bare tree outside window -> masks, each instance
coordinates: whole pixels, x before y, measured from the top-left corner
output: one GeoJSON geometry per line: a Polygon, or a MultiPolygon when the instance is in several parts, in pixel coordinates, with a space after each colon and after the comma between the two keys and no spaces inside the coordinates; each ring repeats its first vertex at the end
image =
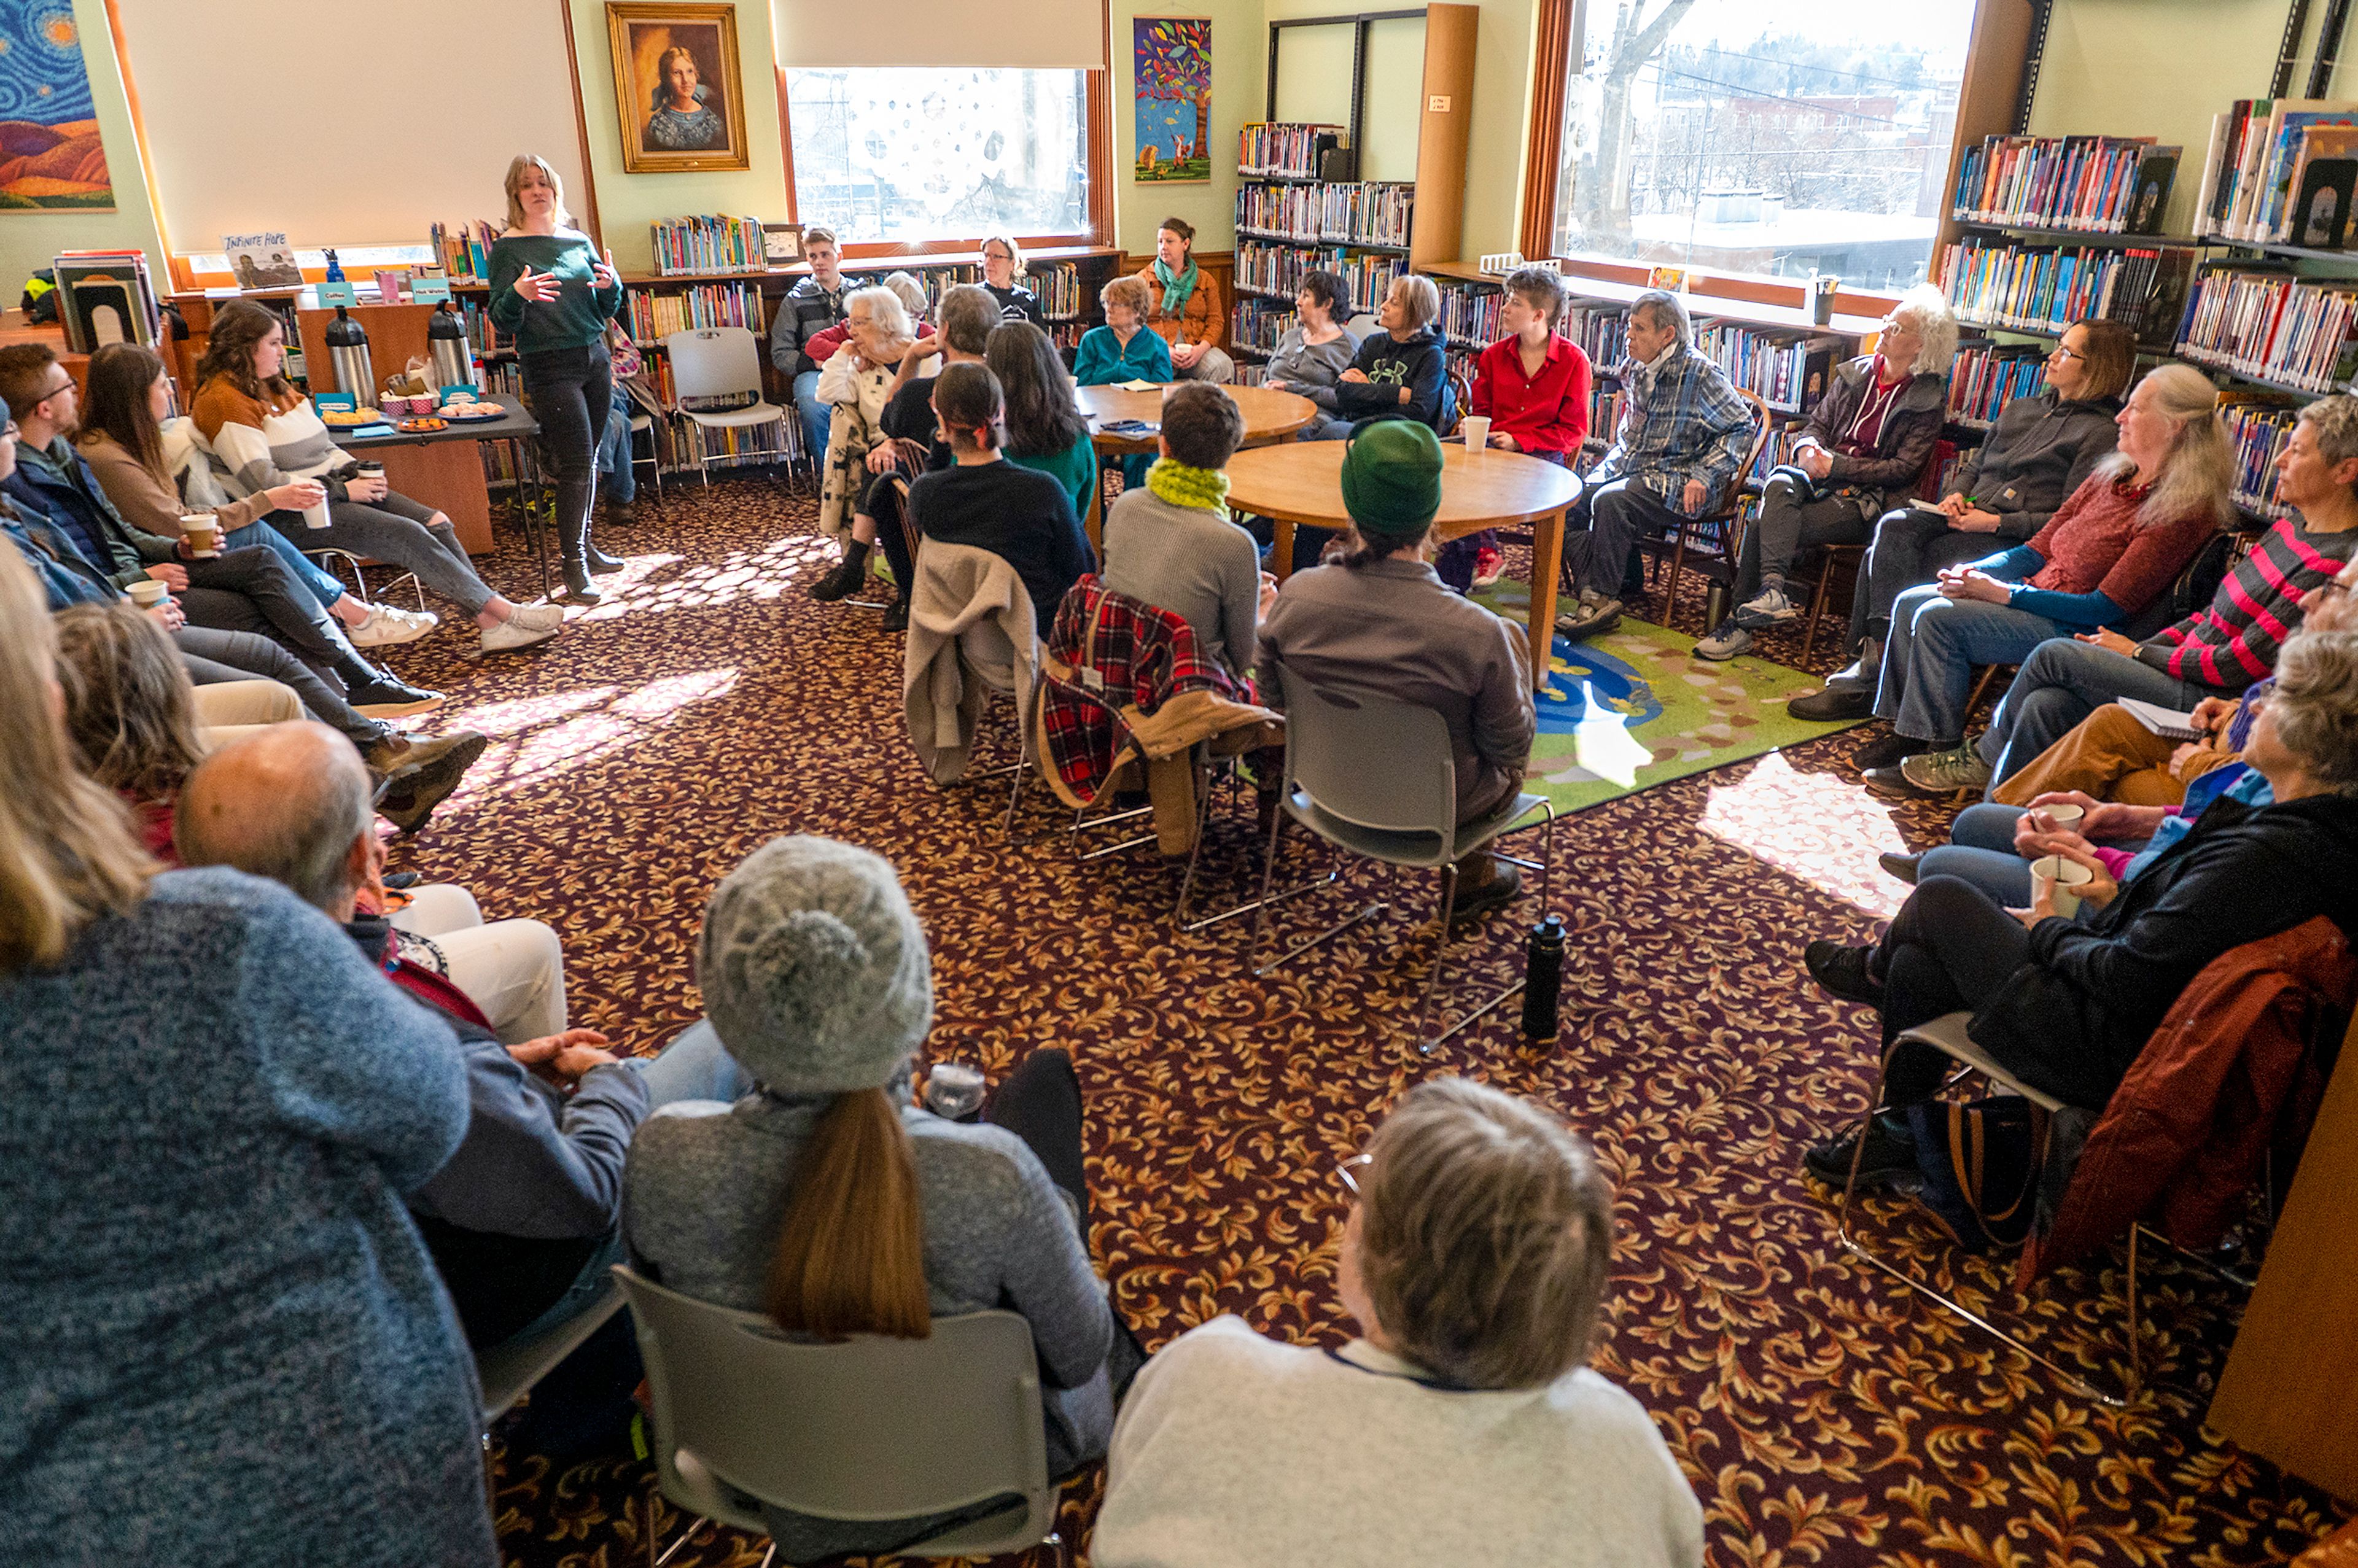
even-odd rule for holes
{"type": "Polygon", "coordinates": [[[1557,250],[1785,277],[1829,272],[1857,287],[1901,288],[1924,279],[1939,222],[1974,0],[1580,0],[1580,55],[1567,85],[1557,204],[1557,250]]]}

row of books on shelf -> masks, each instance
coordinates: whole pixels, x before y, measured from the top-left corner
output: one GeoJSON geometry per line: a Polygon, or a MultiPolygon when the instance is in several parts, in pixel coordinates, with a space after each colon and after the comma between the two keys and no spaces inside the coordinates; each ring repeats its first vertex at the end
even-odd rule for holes
{"type": "Polygon", "coordinates": [[[488,253],[500,233],[500,226],[483,219],[471,224],[462,222],[453,228],[437,222],[429,225],[428,246],[446,275],[454,279],[489,279],[488,253]]]}
{"type": "Polygon", "coordinates": [[[1320,154],[1346,145],[1343,126],[1305,123],[1251,123],[1241,127],[1238,167],[1239,175],[1314,178],[1319,175],[1320,154]]]}
{"type": "Polygon", "coordinates": [[[656,271],[665,276],[687,275],[760,269],[766,265],[763,227],[758,220],[720,215],[697,215],[654,222],[650,225],[656,271]]]}
{"type": "Polygon", "coordinates": [[[1699,323],[1694,330],[1694,348],[1716,363],[1738,387],[1752,393],[1778,413],[1804,413],[1823,395],[1831,369],[1844,355],[1844,344],[1835,339],[1772,332],[1727,322],[1699,323]]]}
{"type": "Polygon", "coordinates": [[[1068,262],[1032,267],[1022,282],[1035,292],[1043,315],[1052,319],[1078,318],[1088,314],[1094,302],[1086,293],[1079,267],[1068,262]]]}
{"type": "Polygon", "coordinates": [[[2342,249],[2350,236],[2349,211],[2354,182],[2358,182],[2358,101],[2255,99],[2238,101],[2213,118],[2195,221],[2195,232],[2244,242],[2326,249],[2342,249]]]}
{"type": "Polygon", "coordinates": [[[1290,299],[1299,289],[1303,275],[1314,268],[1332,272],[1343,284],[1354,314],[1376,310],[1389,292],[1393,279],[1411,272],[1404,258],[1354,253],[1341,247],[1323,250],[1312,247],[1278,245],[1251,240],[1238,240],[1233,278],[1239,294],[1271,294],[1290,299]]]}
{"type": "Polygon", "coordinates": [[[1498,319],[1506,295],[1501,290],[1477,291],[1463,288],[1443,288],[1440,326],[1449,341],[1478,350],[1504,335],[1498,319]]]}
{"type": "Polygon", "coordinates": [[[2005,406],[2017,396],[2037,394],[2043,384],[2045,351],[2026,345],[1988,345],[1963,348],[1952,363],[1949,384],[1948,418],[1958,423],[1983,426],[1992,423],[2005,406]]]}
{"type": "Polygon", "coordinates": [[[1574,305],[1567,309],[1558,330],[1580,346],[1596,370],[1608,371],[1627,358],[1628,311],[1626,307],[1574,305]]]}
{"type": "Polygon", "coordinates": [[[1347,184],[1241,186],[1234,202],[1236,228],[1302,242],[1407,246],[1415,196],[1413,183],[1370,182],[1347,184]]]}
{"type": "Polygon", "coordinates": [[[2314,393],[2330,392],[2358,370],[2358,347],[2350,341],[2353,319],[2358,319],[2358,279],[2344,283],[2309,283],[2282,271],[2220,269],[2200,279],[2189,302],[2177,347],[2182,356],[2196,362],[2314,393]]]}
{"type": "Polygon", "coordinates": [[[1975,325],[2059,333],[2075,320],[2093,318],[2119,321],[2144,338],[2158,339],[2175,320],[2196,259],[2190,247],[2125,248],[2032,246],[1968,238],[1944,247],[1938,272],[1939,285],[1960,319],[1975,325]]]}
{"type": "Polygon", "coordinates": [[[2222,414],[2234,456],[2234,502],[2255,515],[2274,518],[2287,511],[2278,497],[2278,476],[2275,464],[2291,433],[2299,408],[2285,400],[2256,395],[2223,399],[2222,414]]]}
{"type": "Polygon", "coordinates": [[[1298,314],[1293,307],[1279,300],[1239,297],[1233,308],[1230,328],[1230,346],[1266,354],[1274,351],[1282,336],[1298,323],[1298,314]]]}
{"type": "Polygon", "coordinates": [[[1963,154],[1952,198],[1952,214],[1956,219],[2035,228],[2137,234],[2158,234],[2182,147],[2157,146],[2151,137],[1992,135],[1963,154]]]}
{"type": "Polygon", "coordinates": [[[675,332],[711,327],[741,326],[759,335],[765,330],[761,285],[748,281],[697,285],[678,291],[654,292],[638,288],[627,292],[625,319],[632,339],[644,345],[654,343],[675,332]]]}

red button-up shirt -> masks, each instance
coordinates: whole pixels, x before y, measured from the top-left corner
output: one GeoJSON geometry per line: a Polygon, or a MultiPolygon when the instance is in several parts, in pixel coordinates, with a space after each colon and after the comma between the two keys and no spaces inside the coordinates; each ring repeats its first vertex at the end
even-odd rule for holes
{"type": "Polygon", "coordinates": [[[1493,419],[1493,432],[1512,436],[1522,451],[1576,453],[1588,434],[1591,391],[1591,364],[1582,349],[1563,337],[1552,335],[1542,364],[1535,376],[1525,376],[1520,340],[1512,335],[1489,345],[1477,358],[1471,396],[1471,413],[1493,419]]]}

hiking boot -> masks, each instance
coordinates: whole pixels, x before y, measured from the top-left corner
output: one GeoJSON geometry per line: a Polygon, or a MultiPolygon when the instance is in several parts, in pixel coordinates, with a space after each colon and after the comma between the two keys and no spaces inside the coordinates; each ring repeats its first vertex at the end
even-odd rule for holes
{"type": "Polygon", "coordinates": [[[1731,618],[1709,635],[1695,643],[1693,651],[1696,656],[1709,661],[1726,661],[1747,653],[1752,645],[1752,634],[1731,618]]]}
{"type": "Polygon", "coordinates": [[[1734,619],[1747,629],[1757,630],[1799,619],[1803,610],[1788,598],[1781,584],[1772,584],[1736,609],[1734,619]]]}
{"type": "Polygon", "coordinates": [[[1988,786],[1994,769],[1981,758],[1973,741],[1966,741],[1948,749],[1910,757],[1900,763],[1900,773],[1908,784],[1919,793],[1932,795],[1952,794],[1963,791],[1978,792],[1988,786]]]}
{"type": "Polygon", "coordinates": [[[488,746],[488,738],[475,730],[459,730],[429,741],[411,741],[388,777],[376,809],[404,833],[414,832],[423,826],[437,806],[455,791],[467,771],[488,746]]]}
{"type": "Polygon", "coordinates": [[[430,611],[407,611],[391,606],[367,604],[365,617],[360,623],[344,628],[346,637],[355,649],[393,645],[415,640],[430,633],[438,623],[438,617],[430,611]]]}
{"type": "Polygon", "coordinates": [[[1850,1181],[1855,1153],[1856,1157],[1858,1188],[1864,1191],[1888,1185],[1890,1177],[1917,1171],[1914,1140],[1904,1120],[1893,1112],[1886,1111],[1870,1115],[1863,1122],[1806,1149],[1801,1161],[1807,1173],[1830,1187],[1841,1189],[1850,1181]]]}
{"type": "Polygon", "coordinates": [[[1621,600],[1602,596],[1595,589],[1582,588],[1575,608],[1558,615],[1553,625],[1556,633],[1576,641],[1608,633],[1617,627],[1624,611],[1621,600]]]}
{"type": "Polygon", "coordinates": [[[1938,749],[1933,743],[1899,734],[1894,730],[1866,742],[1852,753],[1851,762],[1864,773],[1894,769],[1906,758],[1938,749]]]}
{"type": "Polygon", "coordinates": [[[1875,948],[1871,946],[1854,946],[1826,940],[1810,942],[1805,951],[1805,968],[1820,987],[1838,999],[1867,1005],[1879,1005],[1885,988],[1872,974],[1870,959],[1875,948]]]}
{"type": "Polygon", "coordinates": [[[1839,684],[1830,681],[1823,690],[1791,699],[1787,706],[1788,715],[1796,719],[1814,722],[1859,720],[1872,717],[1875,696],[1873,685],[1839,684]]]}
{"type": "Polygon", "coordinates": [[[1473,881],[1462,875],[1452,899],[1449,922],[1452,926],[1471,923],[1511,902],[1520,892],[1520,869],[1493,856],[1484,856],[1489,871],[1480,881],[1473,881]]]}

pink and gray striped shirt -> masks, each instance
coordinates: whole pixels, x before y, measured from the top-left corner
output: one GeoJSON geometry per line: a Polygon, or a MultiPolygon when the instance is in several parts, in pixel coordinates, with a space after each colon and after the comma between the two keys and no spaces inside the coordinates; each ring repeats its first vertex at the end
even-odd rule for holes
{"type": "Polygon", "coordinates": [[[2248,557],[2226,577],[2208,607],[2169,627],[2139,647],[2138,658],[2184,681],[2234,693],[2272,672],[2278,649],[2300,626],[2299,597],[2338,573],[2358,546],[2358,531],[2319,533],[2297,527],[2294,518],[2279,519],[2248,557]]]}

